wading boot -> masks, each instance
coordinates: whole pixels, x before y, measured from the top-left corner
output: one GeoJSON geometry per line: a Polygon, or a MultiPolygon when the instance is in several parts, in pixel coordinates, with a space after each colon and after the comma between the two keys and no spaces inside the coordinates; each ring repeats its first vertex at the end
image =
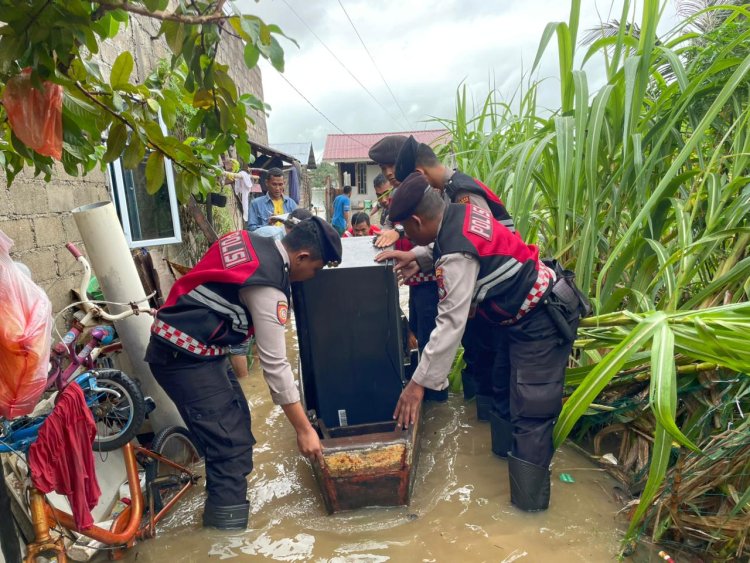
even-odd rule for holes
{"type": "Polygon", "coordinates": [[[499,413],[493,409],[490,412],[491,434],[492,453],[506,460],[512,447],[513,439],[512,433],[513,431],[513,425],[507,420],[501,417],[499,413]]]}
{"type": "Polygon", "coordinates": [[[508,465],[510,482],[511,502],[519,509],[530,512],[546,510],[549,506],[550,492],[550,472],[548,468],[535,465],[508,454],[508,465]]]}
{"type": "Polygon", "coordinates": [[[477,419],[480,421],[486,422],[490,420],[490,413],[492,406],[493,400],[493,396],[479,393],[476,393],[476,403],[477,419]]]}
{"type": "Polygon", "coordinates": [[[475,397],[477,390],[476,378],[475,378],[474,374],[464,369],[461,375],[462,379],[462,383],[463,393],[464,400],[470,400],[475,397]]]}
{"type": "Polygon", "coordinates": [[[215,506],[207,501],[204,506],[203,521],[203,526],[224,530],[243,530],[247,528],[249,516],[249,502],[235,505],[215,506]]]}

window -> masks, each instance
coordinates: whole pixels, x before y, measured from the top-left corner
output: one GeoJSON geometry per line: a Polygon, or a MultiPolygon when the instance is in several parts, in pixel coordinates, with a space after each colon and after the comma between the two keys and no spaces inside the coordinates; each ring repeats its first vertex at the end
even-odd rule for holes
{"type": "Polygon", "coordinates": [[[358,195],[367,195],[366,170],[366,163],[358,163],[356,166],[356,183],[358,190],[358,195]]]}
{"type": "MultiPolygon", "coordinates": [[[[165,185],[153,196],[146,191],[145,169],[148,153],[136,169],[125,169],[119,158],[108,165],[109,179],[113,200],[130,248],[182,242],[177,200],[175,192],[173,171],[171,161],[165,159],[165,185]]],[[[166,129],[162,123],[162,129],[166,129]]]]}

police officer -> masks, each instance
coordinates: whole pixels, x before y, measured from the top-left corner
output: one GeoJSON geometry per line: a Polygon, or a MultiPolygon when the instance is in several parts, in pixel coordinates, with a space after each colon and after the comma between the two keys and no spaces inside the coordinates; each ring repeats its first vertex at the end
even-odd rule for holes
{"type": "MultiPolygon", "coordinates": [[[[439,301],[437,323],[411,380],[402,393],[394,413],[400,426],[415,422],[425,388],[440,389],[447,387],[447,377],[470,311],[474,309],[491,323],[500,336],[495,345],[496,354],[508,361],[506,366],[500,365],[493,386],[504,391],[495,397],[495,408],[507,417],[505,428],[493,427],[493,452],[508,458],[512,503],[529,512],[548,508],[550,489],[550,464],[554,451],[552,437],[553,426],[560,411],[565,369],[579,321],[579,301],[565,277],[556,281],[556,274],[539,259],[537,247],[526,244],[486,210],[469,204],[447,204],[421,173],[411,173],[400,186],[391,203],[391,219],[402,223],[409,238],[417,245],[434,244],[435,271],[438,279],[439,301]]],[[[414,263],[399,259],[396,269],[407,271],[414,263]]]]}
{"type": "MultiPolygon", "coordinates": [[[[395,166],[395,175],[397,180],[402,181],[410,174],[415,171],[422,173],[433,187],[441,191],[447,202],[475,205],[489,211],[493,217],[507,227],[511,232],[515,232],[513,220],[500,199],[488,187],[478,180],[442,164],[430,146],[423,143],[418,143],[412,135],[404,143],[397,156],[395,166]]],[[[484,318],[480,315],[471,315],[467,323],[462,342],[466,367],[462,373],[462,378],[465,400],[476,396],[477,420],[487,421],[492,419],[491,409],[492,403],[492,372],[495,359],[493,339],[493,332],[484,318]]],[[[423,271],[432,271],[431,247],[417,247],[414,251],[423,271]]]]}
{"type": "MultiPolygon", "coordinates": [[[[425,266],[424,271],[417,271],[402,283],[409,286],[409,330],[415,335],[420,353],[428,342],[430,333],[434,330],[437,313],[438,291],[435,275],[425,266]]],[[[400,183],[396,175],[396,161],[400,152],[409,139],[404,135],[391,135],[385,137],[373,145],[368,153],[369,157],[380,166],[382,173],[392,185],[395,193],[400,183]]],[[[403,229],[399,226],[394,226],[389,218],[384,225],[382,234],[378,236],[375,242],[375,247],[382,248],[394,245],[398,251],[410,251],[414,247],[403,235],[403,229]]],[[[427,390],[425,400],[441,402],[447,400],[449,392],[445,389],[439,391],[427,390]]],[[[430,254],[424,261],[431,264],[432,258],[430,254]]]]}
{"type": "Polygon", "coordinates": [[[252,448],[255,442],[247,400],[225,357],[226,347],[243,342],[254,333],[260,361],[274,403],[280,405],[296,432],[298,448],[305,457],[323,460],[319,437],[306,417],[286,354],[285,331],[291,282],[308,280],[327,263],[338,263],[341,259],[341,242],[332,227],[317,217],[301,222],[280,241],[240,231],[225,235],[214,244],[192,270],[175,283],[163,307],[157,312],[145,358],[155,378],[176,405],[205,458],[207,499],[204,506],[203,525],[223,529],[244,529],[248,523],[249,503],[246,498],[247,476],[253,469],[252,448]]]}

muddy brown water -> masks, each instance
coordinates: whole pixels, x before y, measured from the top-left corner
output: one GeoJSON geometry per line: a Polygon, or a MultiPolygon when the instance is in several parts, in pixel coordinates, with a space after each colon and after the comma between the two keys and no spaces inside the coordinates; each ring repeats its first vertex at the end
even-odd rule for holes
{"type": "MultiPolygon", "coordinates": [[[[248,497],[252,505],[249,529],[241,532],[223,532],[200,528],[203,499],[202,485],[159,526],[157,538],[138,543],[124,559],[141,563],[196,562],[224,560],[247,561],[297,561],[371,563],[408,561],[429,562],[456,561],[521,562],[602,562],[615,560],[625,524],[619,512],[622,506],[612,493],[615,481],[569,447],[561,447],[553,460],[551,509],[543,513],[528,514],[515,509],[510,502],[506,462],[491,454],[489,424],[477,422],[474,402],[466,403],[460,395],[452,395],[447,403],[425,405],[420,458],[410,507],[365,509],[331,516],[327,515],[309,463],[298,454],[294,432],[279,407],[273,406],[257,360],[242,385],[252,409],[253,431],[257,441],[254,454],[255,469],[248,479],[248,497]],[[569,473],[576,481],[572,483],[561,482],[560,473],[569,473]]],[[[297,343],[292,327],[286,336],[291,364],[296,367],[297,343]]]]}

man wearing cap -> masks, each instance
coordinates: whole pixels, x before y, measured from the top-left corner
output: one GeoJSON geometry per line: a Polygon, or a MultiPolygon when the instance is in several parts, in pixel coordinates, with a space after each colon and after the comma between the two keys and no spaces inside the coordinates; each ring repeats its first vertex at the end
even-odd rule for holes
{"type": "MultiPolygon", "coordinates": [[[[425,265],[425,271],[415,271],[413,276],[404,279],[403,283],[409,286],[409,329],[416,337],[420,352],[424,349],[435,326],[435,319],[437,315],[438,289],[434,274],[427,270],[425,265]]],[[[396,176],[395,163],[399,153],[407,141],[407,137],[402,135],[391,135],[385,137],[373,145],[368,152],[369,157],[380,166],[382,173],[389,181],[393,190],[392,194],[397,193],[400,182],[396,176]]],[[[384,248],[395,244],[396,252],[410,252],[413,248],[412,243],[404,237],[401,227],[394,228],[389,217],[388,225],[384,226],[384,232],[375,240],[375,247],[384,248]]],[[[425,400],[447,401],[447,389],[437,391],[427,390],[425,400]]],[[[424,260],[431,263],[431,255],[424,260]]]]}
{"type": "Polygon", "coordinates": [[[494,406],[505,424],[492,427],[492,448],[494,453],[508,459],[512,503],[529,512],[548,508],[550,489],[549,467],[554,451],[552,437],[553,426],[560,411],[564,375],[583,304],[571,282],[551,269],[541,261],[536,246],[525,244],[519,235],[512,232],[485,209],[468,204],[449,204],[429,184],[425,175],[414,172],[404,180],[391,203],[391,219],[402,223],[409,238],[417,245],[434,244],[435,271],[438,278],[439,296],[437,323],[411,380],[402,393],[394,413],[400,426],[415,422],[425,388],[440,389],[447,387],[447,377],[471,309],[487,320],[499,337],[495,340],[496,368],[493,373],[494,406]]]}
{"type": "Polygon", "coordinates": [[[176,405],[206,462],[206,498],[202,525],[224,529],[244,529],[248,523],[249,504],[246,498],[247,476],[253,469],[252,450],[254,442],[248,404],[233,372],[228,367],[225,355],[228,347],[242,342],[254,334],[261,366],[274,403],[281,405],[286,416],[296,431],[298,448],[305,457],[323,460],[320,439],[306,417],[286,354],[285,327],[287,321],[290,283],[310,279],[326,264],[338,263],[341,259],[341,244],[338,234],[322,219],[315,217],[300,223],[280,241],[240,231],[227,234],[214,243],[193,269],[175,283],[163,307],[157,312],[145,358],[155,378],[176,405]]]}
{"type": "MultiPolygon", "coordinates": [[[[398,181],[402,181],[410,174],[415,171],[422,173],[431,185],[442,193],[447,202],[454,203],[471,204],[489,211],[493,217],[507,227],[511,232],[515,232],[513,220],[500,198],[479,180],[442,164],[430,146],[419,142],[411,135],[399,150],[394,167],[394,175],[398,181]]],[[[492,331],[483,317],[472,315],[467,323],[462,341],[466,366],[462,374],[464,393],[466,399],[476,396],[477,418],[482,421],[494,420],[497,416],[492,414],[492,386],[491,377],[494,361],[492,331]]],[[[432,251],[430,247],[416,247],[414,255],[423,271],[432,272],[432,251]]]]}

